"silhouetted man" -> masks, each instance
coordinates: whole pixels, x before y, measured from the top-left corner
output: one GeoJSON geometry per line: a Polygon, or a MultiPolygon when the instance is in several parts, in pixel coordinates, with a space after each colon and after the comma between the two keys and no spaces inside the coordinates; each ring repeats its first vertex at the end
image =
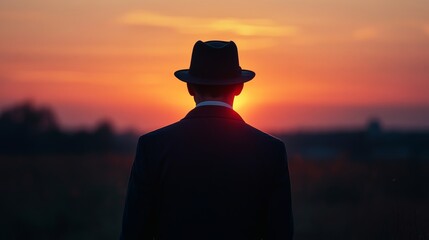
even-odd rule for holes
{"type": "Polygon", "coordinates": [[[121,239],[201,240],[212,239],[220,240],[281,239],[292,239],[293,231],[291,203],[290,182],[285,147],[283,142],[248,125],[232,108],[234,97],[240,94],[244,83],[254,78],[255,72],[240,69],[237,48],[234,42],[214,41],[203,42],[198,40],[193,49],[190,69],[176,71],[174,76],[187,83],[188,93],[194,97],[197,106],[178,122],[140,137],[130,176],[124,212],[121,239]]]}

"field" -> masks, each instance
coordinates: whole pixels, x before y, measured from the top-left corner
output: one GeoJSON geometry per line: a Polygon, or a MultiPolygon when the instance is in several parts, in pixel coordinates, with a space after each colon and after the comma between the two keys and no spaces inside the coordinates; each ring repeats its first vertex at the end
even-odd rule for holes
{"type": "MultiPolygon", "coordinates": [[[[339,158],[321,161],[310,160],[297,155],[290,157],[289,164],[291,177],[296,240],[313,239],[429,239],[429,187],[429,162],[420,160],[381,161],[358,161],[339,158]]],[[[0,239],[118,239],[120,228],[122,211],[129,171],[133,158],[132,154],[117,154],[47,155],[0,155],[0,174],[2,190],[2,211],[0,239]]]]}

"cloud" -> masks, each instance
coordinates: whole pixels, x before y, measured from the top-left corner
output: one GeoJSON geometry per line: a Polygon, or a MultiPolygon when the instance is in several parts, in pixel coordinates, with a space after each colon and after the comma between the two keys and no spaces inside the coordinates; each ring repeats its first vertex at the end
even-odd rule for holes
{"type": "Polygon", "coordinates": [[[429,36],[429,24],[425,25],[422,27],[423,32],[428,36],[429,36]]]}
{"type": "Polygon", "coordinates": [[[25,10],[19,11],[8,11],[0,10],[0,20],[3,21],[31,21],[38,20],[42,19],[46,17],[45,15],[39,12],[33,11],[23,11],[25,10]]]}
{"type": "Polygon", "coordinates": [[[353,31],[353,38],[359,41],[366,41],[376,39],[379,35],[379,31],[374,27],[362,27],[364,28],[355,29],[357,30],[353,31]]]}
{"type": "Polygon", "coordinates": [[[125,14],[118,19],[119,22],[128,25],[136,25],[162,27],[172,28],[180,32],[188,34],[197,33],[210,33],[227,32],[236,34],[242,36],[266,36],[264,37],[291,36],[296,35],[297,28],[293,26],[283,26],[269,19],[249,19],[227,18],[201,18],[181,16],[171,16],[145,11],[138,11],[125,14]]]}

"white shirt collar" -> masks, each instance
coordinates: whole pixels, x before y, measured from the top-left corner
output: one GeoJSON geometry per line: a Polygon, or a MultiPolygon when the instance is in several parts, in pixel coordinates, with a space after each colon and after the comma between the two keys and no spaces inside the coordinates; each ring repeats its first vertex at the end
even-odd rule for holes
{"type": "Polygon", "coordinates": [[[221,106],[226,107],[232,109],[232,106],[227,103],[220,101],[204,101],[199,103],[195,106],[197,107],[206,106],[221,106]]]}

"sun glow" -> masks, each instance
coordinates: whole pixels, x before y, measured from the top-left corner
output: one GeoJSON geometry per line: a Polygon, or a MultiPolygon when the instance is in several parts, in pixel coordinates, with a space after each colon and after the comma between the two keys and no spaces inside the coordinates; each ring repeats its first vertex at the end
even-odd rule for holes
{"type": "Polygon", "coordinates": [[[246,105],[245,104],[246,101],[244,97],[239,96],[235,98],[233,106],[234,110],[237,110],[235,111],[239,112],[243,110],[242,108],[246,105]]]}
{"type": "Polygon", "coordinates": [[[351,0],[351,4],[335,4],[335,8],[325,5],[319,9],[300,1],[275,1],[267,5],[259,1],[222,1],[211,4],[189,4],[185,1],[129,1],[125,4],[115,1],[59,1],[55,4],[34,4],[43,0],[19,0],[24,4],[6,4],[0,13],[0,108],[28,99],[56,109],[62,122],[69,126],[84,125],[106,118],[118,125],[148,131],[175,121],[183,116],[196,105],[186,91],[186,84],[174,78],[173,71],[188,68],[193,44],[198,40],[233,40],[238,46],[241,67],[257,72],[255,80],[245,84],[242,94],[235,99],[234,108],[245,120],[268,129],[324,122],[323,126],[350,123],[348,116],[358,116],[361,122],[368,117],[378,116],[387,124],[405,125],[417,119],[425,123],[418,126],[428,126],[429,118],[420,111],[409,113],[407,109],[427,108],[429,101],[427,84],[429,64],[429,24],[428,5],[406,1],[387,7],[364,1],[351,0]],[[392,6],[402,8],[414,14],[400,14],[392,6]],[[324,107],[331,112],[317,112],[324,107]],[[78,18],[70,8],[80,13],[78,18]],[[377,106],[375,114],[369,111],[377,106]]]}

